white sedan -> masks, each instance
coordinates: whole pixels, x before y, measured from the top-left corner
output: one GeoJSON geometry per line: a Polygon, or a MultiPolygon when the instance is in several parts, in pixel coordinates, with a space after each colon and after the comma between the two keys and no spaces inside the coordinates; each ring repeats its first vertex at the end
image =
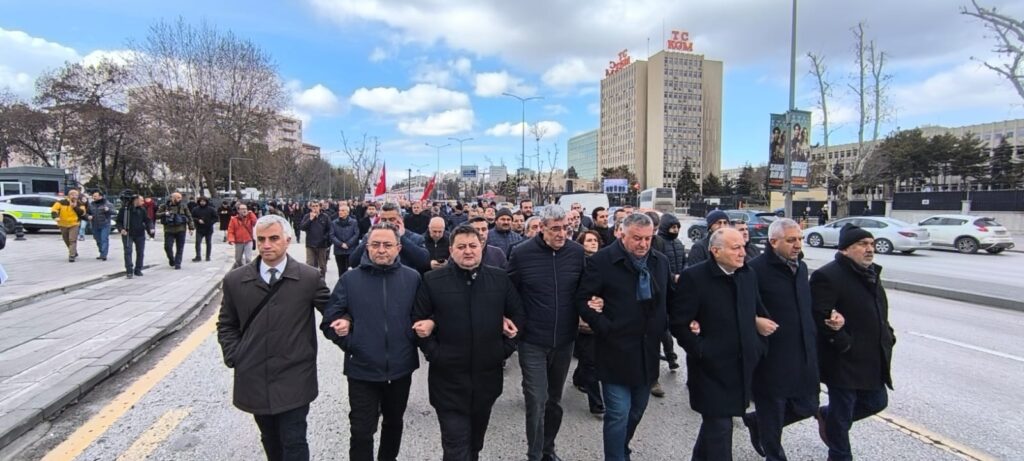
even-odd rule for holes
{"type": "Polygon", "coordinates": [[[821,226],[816,226],[805,230],[805,241],[811,247],[838,246],[840,229],[847,224],[852,224],[871,232],[875,240],[875,252],[881,254],[890,254],[895,251],[899,251],[905,254],[910,254],[919,249],[930,249],[932,244],[930,235],[927,229],[891,218],[863,216],[843,218],[821,226]]]}
{"type": "Polygon", "coordinates": [[[954,248],[961,253],[974,254],[980,249],[992,254],[997,254],[1003,251],[1014,247],[1014,242],[1009,231],[992,218],[968,215],[949,215],[936,215],[922,220],[919,224],[931,233],[934,247],[954,248]]]}

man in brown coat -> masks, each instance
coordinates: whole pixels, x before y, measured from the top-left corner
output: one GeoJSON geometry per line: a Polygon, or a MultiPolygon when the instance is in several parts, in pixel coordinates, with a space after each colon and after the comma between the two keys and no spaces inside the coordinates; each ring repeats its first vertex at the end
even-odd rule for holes
{"type": "Polygon", "coordinates": [[[224,278],[222,304],[217,324],[218,336],[226,365],[234,370],[234,406],[253,415],[261,432],[262,444],[269,460],[309,460],[309,451],[306,436],[306,419],[310,403],[318,396],[316,361],[317,347],[315,309],[322,313],[330,294],[318,270],[287,256],[287,249],[293,237],[293,230],[285,218],[268,214],[257,221],[255,231],[260,256],[251,263],[233,270],[224,278]]]}

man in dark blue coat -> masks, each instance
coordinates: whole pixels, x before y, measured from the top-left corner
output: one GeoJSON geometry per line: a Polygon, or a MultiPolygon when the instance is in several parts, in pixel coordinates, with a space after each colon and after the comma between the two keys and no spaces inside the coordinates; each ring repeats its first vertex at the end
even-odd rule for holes
{"type": "Polygon", "coordinates": [[[510,250],[513,245],[523,240],[523,236],[517,233],[512,231],[512,213],[508,208],[503,208],[497,211],[494,228],[489,231],[487,241],[493,246],[500,248],[506,256],[510,255],[510,250]]]}
{"type": "Polygon", "coordinates": [[[670,329],[686,351],[689,396],[691,408],[702,415],[702,422],[691,460],[727,461],[732,459],[732,417],[743,415],[751,399],[754,369],[765,352],[766,344],[760,335],[770,335],[777,326],[768,317],[759,295],[757,277],[750,268],[744,265],[744,242],[740,232],[726,226],[712,234],[708,242],[712,258],[684,270],[672,295],[670,329]],[[699,324],[694,332],[690,323],[694,321],[699,324]]]}
{"type": "Polygon", "coordinates": [[[840,230],[839,249],[834,260],[816,270],[810,279],[814,314],[818,331],[818,350],[821,382],[828,386],[829,404],[819,409],[819,432],[829,449],[829,458],[838,461],[852,460],[852,454],[848,431],[854,422],[878,413],[887,407],[888,399],[886,387],[892,388],[891,365],[892,351],[896,340],[888,319],[888,304],[885,290],[880,280],[881,267],[873,262],[874,238],[868,231],[849,224],[840,230]],[[836,312],[842,316],[843,324],[837,324],[836,312]]]}
{"type": "Polygon", "coordinates": [[[338,208],[338,217],[332,221],[332,226],[331,239],[333,246],[333,250],[340,278],[349,268],[349,257],[351,253],[358,244],[359,238],[359,229],[357,221],[349,215],[350,209],[346,203],[341,203],[338,208]]]}
{"type": "Polygon", "coordinates": [[[310,211],[302,218],[300,229],[306,232],[306,264],[316,268],[320,271],[321,279],[325,278],[327,267],[327,258],[331,245],[331,219],[322,208],[319,202],[313,201],[309,203],[310,211]]]}
{"type": "Polygon", "coordinates": [[[503,250],[495,246],[488,244],[489,230],[486,219],[480,216],[469,219],[468,224],[480,233],[483,244],[482,264],[504,269],[507,263],[507,256],[503,250]]]}
{"type": "MultiPolygon", "coordinates": [[[[523,378],[523,390],[526,406],[526,424],[528,447],[527,460],[534,461],[559,459],[555,453],[555,439],[561,424],[563,411],[560,405],[564,384],[572,358],[573,344],[579,325],[574,299],[584,268],[585,257],[582,245],[567,239],[568,223],[565,212],[559,205],[550,205],[541,212],[541,234],[517,247],[508,262],[508,272],[519,293],[526,316],[525,332],[521,340],[518,352],[523,378]]],[[[503,217],[499,214],[499,227],[503,217]]]]}
{"type": "MultiPolygon", "coordinates": [[[[430,269],[429,254],[426,249],[421,235],[406,231],[403,218],[396,204],[385,204],[381,208],[378,218],[379,222],[389,223],[397,227],[402,245],[399,258],[403,265],[414,269],[422,274],[430,269]]],[[[366,249],[366,238],[364,237],[357,247],[351,252],[349,264],[352,269],[359,264],[366,249]]]]}
{"type": "Polygon", "coordinates": [[[748,265],[756,272],[761,298],[773,321],[779,325],[779,329],[768,338],[769,352],[754,371],[753,393],[756,410],[743,416],[743,421],[750,432],[752,444],[759,454],[772,461],[787,460],[781,441],[783,427],[814,415],[818,407],[819,393],[816,330],[811,308],[811,297],[807,265],[801,260],[802,234],[799,224],[787,217],[773,221],[768,230],[768,250],[751,260],[748,265]]]}
{"type": "Polygon", "coordinates": [[[578,312],[595,334],[597,376],[602,383],[605,408],[603,434],[604,456],[606,460],[626,460],[630,455],[629,443],[646,409],[652,385],[658,377],[660,338],[665,330],[670,273],[667,258],[659,252],[650,250],[655,228],[648,215],[635,214],[623,219],[623,236],[619,241],[602,249],[588,259],[576,301],[578,312]],[[603,307],[599,311],[589,304],[595,297],[603,299],[603,307]]]}
{"type": "Polygon", "coordinates": [[[413,329],[412,314],[420,277],[416,271],[401,264],[397,259],[401,247],[397,227],[389,223],[379,223],[371,227],[367,235],[369,251],[365,253],[358,268],[344,274],[338,281],[325,310],[321,327],[326,337],[336,343],[345,353],[344,373],[348,379],[350,438],[349,460],[396,460],[399,453],[403,429],[403,417],[408,401],[412,372],[420,366],[413,329]],[[374,459],[373,436],[377,428],[379,416],[383,417],[378,457],[374,459]]]}

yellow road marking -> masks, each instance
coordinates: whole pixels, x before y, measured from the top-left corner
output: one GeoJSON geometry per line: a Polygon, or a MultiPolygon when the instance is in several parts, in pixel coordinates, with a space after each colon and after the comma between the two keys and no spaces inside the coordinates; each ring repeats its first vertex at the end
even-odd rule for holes
{"type": "Polygon", "coordinates": [[[97,439],[101,436],[145,395],[173,370],[181,364],[215,329],[217,315],[214,314],[149,371],[138,379],[99,412],[81,426],[63,442],[44,457],[42,461],[70,461],[75,459],[97,439]]]}
{"type": "Polygon", "coordinates": [[[145,432],[123,453],[117,459],[117,461],[129,461],[144,460],[165,440],[184,418],[190,414],[190,408],[179,408],[168,411],[145,432]]]}
{"type": "Polygon", "coordinates": [[[925,443],[964,459],[974,461],[994,461],[998,460],[994,456],[981,452],[910,422],[886,412],[882,412],[874,416],[890,426],[919,440],[925,443]]]}

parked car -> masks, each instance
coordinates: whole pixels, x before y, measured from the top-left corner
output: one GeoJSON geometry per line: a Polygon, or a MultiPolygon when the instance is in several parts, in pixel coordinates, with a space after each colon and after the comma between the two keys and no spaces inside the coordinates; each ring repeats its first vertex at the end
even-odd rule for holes
{"type": "Polygon", "coordinates": [[[849,223],[861,227],[873,234],[875,241],[875,252],[881,254],[890,254],[895,251],[899,251],[905,254],[910,254],[919,249],[929,249],[932,245],[931,236],[927,229],[898,220],[884,217],[872,217],[863,216],[843,218],[821,226],[812,227],[805,230],[805,241],[811,247],[838,246],[839,234],[842,227],[849,223]]]}
{"type": "Polygon", "coordinates": [[[16,223],[21,223],[24,230],[30,233],[35,233],[42,229],[57,229],[56,221],[52,218],[51,209],[53,205],[60,198],[52,195],[32,194],[26,194],[0,197],[0,213],[3,217],[3,223],[8,234],[14,233],[16,223]]]}
{"type": "Polygon", "coordinates": [[[1003,251],[1014,247],[1014,242],[1009,231],[992,218],[968,215],[932,215],[918,224],[929,231],[932,237],[933,247],[953,248],[962,253],[972,254],[981,249],[993,254],[997,254],[1003,251]]]}
{"type": "MultiPolygon", "coordinates": [[[[729,217],[730,221],[741,220],[747,223],[751,241],[756,244],[766,245],[768,238],[768,227],[777,217],[774,213],[745,209],[743,210],[724,210],[729,217]]],[[[691,225],[687,231],[687,235],[692,241],[696,241],[705,238],[707,233],[707,225],[705,221],[701,220],[691,225]]]]}

